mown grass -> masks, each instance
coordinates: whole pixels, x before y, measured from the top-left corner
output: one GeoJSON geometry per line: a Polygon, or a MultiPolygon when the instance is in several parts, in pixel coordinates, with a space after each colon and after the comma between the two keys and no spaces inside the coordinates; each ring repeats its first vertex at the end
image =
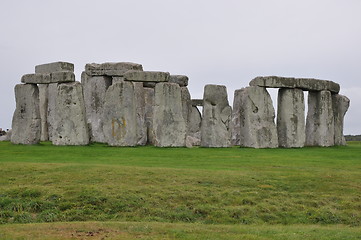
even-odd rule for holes
{"type": "MultiPolygon", "coordinates": [[[[361,142],[353,142],[344,147],[289,149],[256,149],[240,148],[218,149],[195,148],[191,149],[142,147],[128,148],[117,148],[99,144],[83,147],[59,147],[46,143],[33,146],[13,145],[8,142],[0,142],[0,223],[7,225],[14,223],[33,223],[56,222],[93,221],[148,222],[245,225],[273,226],[278,229],[277,225],[312,224],[332,225],[339,224],[360,228],[361,222],[361,142]]],[[[215,234],[210,226],[203,229],[215,234]]],[[[187,225],[180,230],[188,231],[187,225]]]]}

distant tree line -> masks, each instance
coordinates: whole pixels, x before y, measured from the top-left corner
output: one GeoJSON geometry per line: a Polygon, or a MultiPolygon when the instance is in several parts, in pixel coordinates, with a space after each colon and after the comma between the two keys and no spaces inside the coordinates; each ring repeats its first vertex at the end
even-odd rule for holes
{"type": "Polygon", "coordinates": [[[346,142],[347,141],[361,141],[361,135],[345,135],[346,142]]]}

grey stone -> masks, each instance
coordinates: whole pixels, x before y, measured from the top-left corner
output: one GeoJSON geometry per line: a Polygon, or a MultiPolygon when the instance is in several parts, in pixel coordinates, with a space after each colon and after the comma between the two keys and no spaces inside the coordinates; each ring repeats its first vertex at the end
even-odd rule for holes
{"type": "Polygon", "coordinates": [[[190,113],[188,119],[187,127],[187,131],[188,137],[192,137],[192,145],[195,146],[193,145],[199,146],[201,141],[201,125],[202,119],[201,114],[197,107],[192,106],[190,110],[190,113]]]}
{"type": "Polygon", "coordinates": [[[170,77],[169,82],[173,83],[177,83],[180,87],[184,87],[188,86],[188,82],[189,78],[187,76],[183,75],[170,75],[170,77]]]}
{"type": "Polygon", "coordinates": [[[149,88],[155,88],[155,87],[158,82],[143,82],[143,86],[149,88]]]}
{"type": "Polygon", "coordinates": [[[147,129],[145,117],[145,95],[144,90],[143,83],[139,82],[133,82],[134,88],[135,102],[136,108],[136,112],[137,132],[137,145],[146,145],[147,143],[147,129]]]}
{"type": "Polygon", "coordinates": [[[86,73],[90,76],[104,76],[102,75],[109,76],[118,76],[122,77],[126,71],[131,70],[143,71],[143,68],[141,64],[126,62],[109,62],[100,64],[94,63],[86,64],[85,69],[86,73]]]}
{"type": "Polygon", "coordinates": [[[75,76],[73,72],[65,71],[61,71],[63,72],[46,73],[42,74],[43,73],[27,74],[22,76],[21,81],[22,83],[35,84],[44,84],[57,83],[74,82],[75,80],[75,76]]]}
{"type": "Polygon", "coordinates": [[[153,115],[155,100],[155,89],[153,88],[144,88],[145,111],[145,122],[147,130],[147,144],[152,145],[156,144],[155,143],[155,139],[153,127],[153,115]]]}
{"type": "Polygon", "coordinates": [[[242,88],[239,93],[241,97],[240,109],[239,113],[241,117],[240,120],[240,146],[256,148],[274,148],[278,147],[277,129],[275,123],[274,124],[275,113],[272,100],[266,88],[254,86],[250,87],[242,88]]]}
{"type": "Polygon", "coordinates": [[[203,99],[194,99],[190,100],[192,101],[192,106],[196,106],[194,107],[199,106],[203,106],[203,99]]]}
{"type": "Polygon", "coordinates": [[[228,103],[226,87],[221,85],[206,85],[204,89],[203,106],[203,110],[201,128],[201,146],[206,147],[230,147],[231,145],[230,121],[231,119],[232,110],[228,103]]]}
{"type": "Polygon", "coordinates": [[[310,91],[318,91],[327,90],[337,94],[340,90],[340,86],[336,83],[331,81],[325,80],[312,79],[302,78],[289,78],[273,76],[268,76],[266,77],[258,77],[252,80],[249,84],[250,86],[254,86],[274,88],[299,88],[303,90],[310,91]]]}
{"type": "MultiPolygon", "coordinates": [[[[181,94],[182,112],[183,118],[186,122],[187,125],[188,125],[188,121],[190,113],[192,106],[191,101],[191,97],[189,91],[187,87],[181,87],[181,94]]],[[[188,126],[187,126],[187,130],[188,130],[188,126]]]]}
{"type": "Polygon", "coordinates": [[[124,82],[124,77],[116,76],[114,77],[113,75],[112,79],[112,83],[124,82]]]}
{"type": "Polygon", "coordinates": [[[74,72],[74,64],[66,62],[52,62],[54,63],[49,63],[35,66],[35,73],[50,73],[62,71],[67,71],[74,72]]]}
{"type": "Polygon", "coordinates": [[[84,73],[83,76],[82,82],[83,88],[87,122],[90,131],[90,138],[92,142],[97,142],[104,143],[106,142],[103,130],[104,114],[104,107],[105,97],[107,89],[111,86],[112,82],[111,77],[103,76],[86,77],[84,73]]]}
{"type": "Polygon", "coordinates": [[[242,94],[241,96],[242,90],[238,89],[239,90],[235,90],[234,94],[233,107],[232,115],[231,128],[231,141],[232,145],[239,146],[240,146],[240,141],[241,127],[240,125],[242,116],[240,115],[242,99],[241,101],[242,94]]]}
{"type": "Polygon", "coordinates": [[[350,103],[350,99],[345,96],[338,94],[333,94],[332,97],[332,103],[333,107],[334,117],[335,133],[334,131],[335,137],[334,136],[335,141],[334,144],[337,145],[346,145],[346,141],[344,135],[343,136],[344,117],[349,107],[350,103]]]}
{"type": "Polygon", "coordinates": [[[168,82],[170,77],[170,74],[167,72],[147,71],[139,71],[129,70],[131,71],[127,71],[124,75],[124,79],[127,81],[146,82],[168,82]]]}
{"type": "Polygon", "coordinates": [[[75,76],[73,72],[67,71],[61,71],[57,72],[51,73],[51,82],[49,83],[59,83],[74,82],[75,80],[75,76]]]}
{"type": "Polygon", "coordinates": [[[181,90],[178,84],[172,83],[158,83],[155,88],[155,100],[153,118],[153,128],[155,139],[154,145],[160,147],[180,147],[185,146],[186,130],[186,122],[183,117],[182,113],[181,94],[181,90]]]}
{"type": "Polygon", "coordinates": [[[40,139],[41,129],[41,122],[39,108],[39,91],[37,85],[31,84],[19,84],[15,86],[16,109],[15,110],[12,121],[12,131],[11,142],[15,144],[35,144],[39,143],[40,139]]]}
{"type": "Polygon", "coordinates": [[[41,122],[41,136],[40,140],[43,141],[47,141],[49,140],[48,127],[48,119],[47,121],[48,113],[48,86],[50,86],[46,84],[42,84],[38,86],[39,90],[39,106],[41,122]]]}
{"type": "Polygon", "coordinates": [[[334,117],[333,113],[331,91],[321,91],[319,92],[309,92],[308,97],[308,111],[306,123],[306,146],[323,146],[325,147],[334,145],[334,117]]]}
{"type": "Polygon", "coordinates": [[[48,136],[50,141],[54,140],[53,139],[55,128],[54,129],[56,118],[56,110],[57,96],[58,92],[57,89],[58,85],[57,83],[53,83],[48,85],[48,99],[47,116],[48,136]]]}
{"type": "Polygon", "coordinates": [[[188,148],[192,148],[194,146],[199,146],[200,144],[200,140],[201,139],[197,138],[191,136],[187,136],[186,139],[185,147],[186,146],[188,148]]]}
{"type": "Polygon", "coordinates": [[[89,133],[86,121],[86,117],[84,99],[82,86],[80,82],[74,82],[72,83],[65,83],[59,84],[57,88],[56,109],[56,116],[54,126],[52,141],[54,145],[87,145],[89,142],[89,133]]]}
{"type": "Polygon", "coordinates": [[[137,128],[136,107],[136,103],[134,91],[134,85],[130,82],[118,82],[110,86],[106,92],[104,108],[104,121],[103,130],[106,138],[106,142],[111,146],[133,146],[137,145],[137,128]]]}
{"type": "Polygon", "coordinates": [[[304,147],[305,141],[305,110],[304,95],[302,89],[289,89],[284,88],[280,89],[279,88],[278,97],[277,128],[278,134],[278,138],[279,146],[286,148],[297,148],[304,147]]]}

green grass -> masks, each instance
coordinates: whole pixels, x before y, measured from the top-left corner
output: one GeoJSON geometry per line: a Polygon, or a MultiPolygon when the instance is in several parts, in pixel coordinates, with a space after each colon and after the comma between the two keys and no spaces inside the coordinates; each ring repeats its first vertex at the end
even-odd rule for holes
{"type": "MultiPolygon", "coordinates": [[[[183,239],[194,239],[193,230],[217,236],[219,229],[219,239],[232,228],[238,234],[249,229],[250,239],[265,239],[262,234],[274,231],[271,235],[278,236],[294,230],[305,231],[305,235],[299,234],[294,238],[285,239],[318,239],[330,230],[339,229],[332,236],[352,234],[347,239],[360,235],[361,217],[361,142],[352,142],[344,147],[289,149],[258,149],[238,148],[218,149],[196,148],[161,148],[149,147],[119,148],[98,144],[88,146],[60,147],[45,143],[33,146],[13,145],[8,142],[0,142],[0,216],[1,230],[22,227],[16,223],[71,222],[82,221],[107,221],[126,222],[121,227],[113,225],[117,229],[134,224],[140,227],[149,224],[155,228],[155,236],[162,234],[172,236],[163,229],[171,223],[181,232],[185,232],[183,239]]],[[[325,239],[344,239],[340,238],[323,238],[325,239]]]]}

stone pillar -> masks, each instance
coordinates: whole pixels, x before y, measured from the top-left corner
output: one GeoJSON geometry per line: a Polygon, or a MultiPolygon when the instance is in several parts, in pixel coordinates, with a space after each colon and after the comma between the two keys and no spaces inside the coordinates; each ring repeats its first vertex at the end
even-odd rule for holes
{"type": "Polygon", "coordinates": [[[145,117],[145,93],[144,89],[143,84],[142,82],[133,82],[134,88],[135,98],[136,112],[137,132],[137,145],[146,145],[147,143],[147,129],[145,117]]]}
{"type": "Polygon", "coordinates": [[[344,136],[343,133],[344,117],[348,109],[350,104],[350,100],[345,96],[338,94],[332,94],[332,101],[334,116],[335,121],[334,119],[335,133],[334,131],[335,137],[335,145],[346,145],[346,141],[344,136]]]}
{"type": "Polygon", "coordinates": [[[308,95],[308,111],[306,123],[306,145],[309,146],[325,146],[325,147],[334,145],[334,129],[335,131],[334,122],[334,117],[333,113],[331,92],[326,90],[321,91],[310,91],[308,95]]]}
{"type": "Polygon", "coordinates": [[[241,95],[240,112],[240,146],[256,148],[274,148],[278,147],[277,129],[275,123],[274,124],[275,113],[272,100],[266,88],[254,86],[243,88],[237,93],[241,95]]]}
{"type": "Polygon", "coordinates": [[[280,147],[289,148],[297,148],[304,147],[305,141],[305,113],[304,94],[301,89],[294,89],[280,88],[278,94],[278,104],[277,123],[278,141],[280,147]]]}
{"type": "Polygon", "coordinates": [[[152,145],[156,144],[155,143],[155,138],[153,128],[153,114],[154,106],[155,94],[155,90],[154,88],[150,88],[144,87],[144,91],[145,109],[145,122],[147,130],[147,144],[152,145]]]}
{"type": "Polygon", "coordinates": [[[182,112],[181,94],[181,90],[178,84],[174,83],[158,83],[155,87],[155,100],[153,116],[153,131],[155,139],[155,146],[162,147],[180,147],[185,146],[186,130],[186,122],[183,117],[182,112]]]}
{"type": "Polygon", "coordinates": [[[228,103],[226,87],[221,85],[206,85],[204,89],[203,106],[203,110],[201,128],[201,146],[206,147],[230,147],[231,145],[230,121],[231,119],[232,110],[228,103]]]}
{"type": "Polygon", "coordinates": [[[53,139],[55,128],[56,114],[56,110],[57,94],[58,94],[57,90],[58,84],[56,83],[52,83],[48,85],[48,97],[47,116],[47,121],[48,131],[49,141],[52,141],[53,139]]]}
{"type": "Polygon", "coordinates": [[[72,83],[67,83],[59,84],[57,88],[56,109],[56,116],[52,141],[54,145],[87,145],[89,142],[89,136],[88,127],[86,121],[86,117],[85,108],[82,85],[78,82],[74,82],[72,83]]]}
{"type": "Polygon", "coordinates": [[[109,87],[106,93],[105,99],[104,110],[104,122],[103,129],[105,136],[106,142],[111,146],[133,146],[137,145],[137,130],[136,107],[134,89],[134,85],[130,82],[123,81],[115,83],[109,87]]]}
{"type": "Polygon", "coordinates": [[[15,110],[12,121],[12,131],[11,142],[15,144],[35,144],[39,143],[40,139],[41,131],[41,123],[39,107],[39,91],[37,85],[33,84],[19,84],[15,86],[16,109],[15,110]]]}
{"type": "Polygon", "coordinates": [[[240,146],[240,140],[241,128],[240,124],[241,120],[241,103],[242,105],[241,96],[242,90],[240,89],[236,90],[235,90],[234,94],[233,107],[232,115],[231,128],[231,141],[232,145],[239,146],[240,146]]]}
{"type": "Polygon", "coordinates": [[[192,146],[196,146],[200,145],[201,139],[201,125],[202,119],[201,114],[198,108],[192,105],[188,120],[188,128],[187,126],[188,136],[192,137],[190,138],[192,146]]]}
{"type": "Polygon", "coordinates": [[[49,140],[48,125],[47,116],[48,118],[48,84],[40,84],[38,85],[39,91],[39,106],[41,121],[41,136],[40,140],[43,141],[47,141],[49,140]]]}

